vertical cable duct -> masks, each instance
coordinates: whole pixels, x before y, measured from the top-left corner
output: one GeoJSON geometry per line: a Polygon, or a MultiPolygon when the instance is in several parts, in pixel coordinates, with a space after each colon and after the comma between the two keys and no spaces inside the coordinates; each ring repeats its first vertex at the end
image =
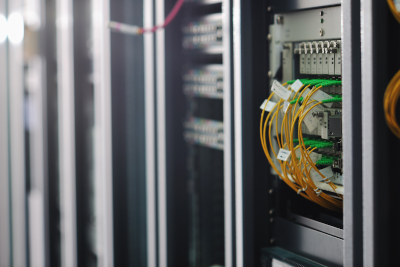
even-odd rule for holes
{"type": "Polygon", "coordinates": [[[57,27],[57,53],[58,75],[59,131],[59,135],[60,199],[61,249],[61,266],[66,267],[70,267],[77,266],[77,236],[76,213],[76,177],[75,154],[75,123],[74,100],[74,77],[73,54],[73,8],[72,1],[68,0],[57,0],[56,5],[57,27]]]}
{"type": "Polygon", "coordinates": [[[242,145],[242,77],[241,44],[241,0],[233,0],[233,44],[234,66],[234,131],[235,141],[234,143],[235,151],[235,216],[236,230],[235,228],[236,246],[236,267],[243,267],[244,262],[243,249],[243,186],[242,145]]]}
{"type": "Polygon", "coordinates": [[[224,213],[225,235],[225,267],[233,267],[233,226],[232,222],[233,218],[232,187],[232,144],[231,101],[231,48],[230,44],[231,36],[231,7],[230,0],[223,0],[222,4],[223,20],[223,54],[224,76],[224,85],[223,108],[224,138],[224,213]]]}
{"type": "Polygon", "coordinates": [[[19,0],[10,0],[8,3],[8,38],[9,42],[8,51],[8,70],[9,78],[8,82],[9,106],[9,150],[10,158],[11,204],[12,213],[11,218],[12,252],[12,265],[20,267],[27,265],[27,258],[26,205],[25,161],[24,112],[24,75],[23,42],[24,29],[23,14],[23,1],[19,0]]]}
{"type": "Polygon", "coordinates": [[[93,0],[93,29],[93,41],[94,55],[93,59],[94,75],[94,96],[95,122],[94,147],[95,151],[94,155],[95,159],[95,187],[96,233],[96,251],[99,267],[110,267],[114,265],[113,254],[113,200],[112,161],[112,110],[111,101],[112,97],[111,90],[111,75],[110,32],[106,25],[110,18],[110,0],[93,0]]]}
{"type": "MultiPolygon", "coordinates": [[[[159,267],[167,267],[167,204],[166,157],[166,110],[165,87],[165,29],[159,29],[156,33],[156,47],[157,95],[157,139],[158,175],[158,232],[159,242],[158,246],[159,250],[159,267]]],[[[156,24],[160,25],[164,23],[165,9],[164,0],[156,0],[156,24]]]]}
{"type": "Polygon", "coordinates": [[[362,74],[361,78],[362,97],[361,101],[362,105],[362,127],[363,179],[362,189],[363,199],[363,235],[365,242],[363,242],[363,258],[365,266],[374,266],[378,260],[375,255],[376,231],[376,223],[374,219],[375,204],[377,201],[375,198],[374,181],[375,167],[374,156],[376,152],[374,144],[375,137],[374,132],[375,121],[374,116],[374,98],[375,72],[376,74],[375,66],[376,60],[374,60],[375,52],[378,47],[374,47],[374,18],[374,5],[372,0],[361,1],[361,57],[362,74]]]}
{"type": "MultiPolygon", "coordinates": [[[[1,60],[0,63],[0,215],[0,266],[10,266],[11,262],[10,255],[10,213],[9,206],[10,208],[9,175],[9,159],[8,154],[9,150],[8,139],[9,141],[8,122],[8,107],[7,84],[7,60],[1,60]]],[[[6,5],[5,0],[0,0],[0,29],[6,26],[6,5]]],[[[1,33],[0,40],[0,58],[5,59],[7,58],[6,43],[6,31],[1,33]]]]}
{"type": "MultiPolygon", "coordinates": [[[[147,216],[147,267],[157,266],[157,251],[156,218],[156,169],[155,124],[155,109],[154,70],[154,38],[153,34],[146,34],[144,37],[144,58],[145,80],[145,120],[146,154],[146,194],[147,216]]],[[[144,27],[148,28],[152,27],[154,18],[153,13],[153,0],[143,0],[144,27]]]]}

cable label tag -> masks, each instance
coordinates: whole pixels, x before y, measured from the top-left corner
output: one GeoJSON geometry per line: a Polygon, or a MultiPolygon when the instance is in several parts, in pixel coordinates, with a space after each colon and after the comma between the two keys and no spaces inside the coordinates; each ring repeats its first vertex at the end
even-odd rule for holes
{"type": "Polygon", "coordinates": [[[299,90],[303,85],[303,83],[299,80],[297,80],[292,84],[291,89],[294,90],[296,92],[300,91],[299,90]]]}
{"type": "MultiPolygon", "coordinates": [[[[321,120],[321,118],[317,116],[314,116],[313,113],[323,112],[324,111],[322,107],[319,105],[315,107],[310,111],[309,111],[303,120],[309,131],[310,132],[312,132],[319,124],[321,120]]],[[[314,105],[314,103],[312,103],[308,105],[314,105]]]]}
{"type": "MultiPolygon", "coordinates": [[[[319,102],[322,102],[322,100],[330,99],[334,98],[332,97],[328,94],[327,94],[324,92],[319,90],[315,92],[311,97],[311,99],[313,99],[319,102]]],[[[333,104],[334,103],[324,103],[324,105],[330,108],[333,104]]]]}
{"type": "Polygon", "coordinates": [[[287,161],[289,159],[290,155],[291,152],[287,150],[283,149],[280,149],[279,154],[278,152],[277,158],[278,160],[287,161]]]}
{"type": "Polygon", "coordinates": [[[284,113],[286,113],[288,108],[290,104],[290,102],[286,101],[284,101],[284,104],[283,109],[284,113]]]}
{"type": "Polygon", "coordinates": [[[275,92],[278,96],[284,100],[288,100],[290,97],[292,93],[292,91],[291,91],[286,88],[281,84],[277,81],[275,80],[273,83],[271,90],[271,91],[275,92]]]}
{"type": "Polygon", "coordinates": [[[270,112],[275,106],[277,103],[270,101],[269,102],[268,99],[266,99],[262,104],[260,107],[261,110],[264,110],[264,107],[266,112],[270,112]],[[267,100],[268,101],[268,102],[267,104],[267,100]],[[267,105],[266,107],[264,106],[267,105]]]}
{"type": "Polygon", "coordinates": [[[400,14],[400,0],[395,0],[393,1],[395,6],[397,10],[397,12],[399,12],[400,14]]]}
{"type": "Polygon", "coordinates": [[[311,168],[310,175],[313,181],[316,182],[325,181],[330,178],[334,176],[334,174],[331,166],[327,167],[323,169],[320,169],[319,171],[325,178],[322,177],[315,169],[311,168]]]}

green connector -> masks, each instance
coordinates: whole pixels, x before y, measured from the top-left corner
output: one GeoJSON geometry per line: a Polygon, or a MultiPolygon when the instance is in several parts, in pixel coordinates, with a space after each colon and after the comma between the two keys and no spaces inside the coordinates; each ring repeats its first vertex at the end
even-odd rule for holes
{"type": "Polygon", "coordinates": [[[317,160],[316,165],[332,165],[334,161],[335,160],[329,159],[322,159],[318,161],[317,160]]]}
{"type": "Polygon", "coordinates": [[[304,142],[304,145],[307,146],[314,148],[322,149],[323,148],[332,148],[333,146],[333,142],[322,140],[309,140],[304,142]]]}
{"type": "MultiPolygon", "coordinates": [[[[295,99],[289,102],[291,105],[295,104],[296,103],[298,98],[295,99]]],[[[302,102],[304,98],[302,97],[301,96],[299,102],[302,102]]]]}
{"type": "Polygon", "coordinates": [[[341,97],[339,98],[335,98],[322,100],[321,102],[324,103],[333,103],[342,102],[342,98],[341,97]]]}
{"type": "MultiPolygon", "coordinates": [[[[300,141],[298,139],[294,139],[293,141],[294,143],[298,143],[300,141]]],[[[311,139],[309,138],[305,137],[307,138],[303,138],[303,141],[307,141],[311,139]]]]}

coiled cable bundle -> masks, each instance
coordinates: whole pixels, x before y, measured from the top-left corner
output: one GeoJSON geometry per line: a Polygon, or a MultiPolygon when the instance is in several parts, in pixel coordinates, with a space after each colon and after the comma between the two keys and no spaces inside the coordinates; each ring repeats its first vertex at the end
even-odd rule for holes
{"type": "MultiPolygon", "coordinates": [[[[398,124],[396,116],[396,109],[397,105],[400,95],[400,72],[399,70],[389,83],[385,92],[384,99],[384,106],[385,118],[388,125],[391,131],[400,139],[400,127],[398,124]]],[[[393,0],[387,0],[390,9],[392,13],[400,24],[400,7],[396,8],[395,4],[393,0]]]]}
{"type": "Polygon", "coordinates": [[[387,87],[384,97],[384,109],[386,121],[389,127],[394,134],[399,138],[400,138],[400,127],[397,121],[396,114],[396,108],[400,95],[400,71],[397,72],[397,73],[392,79],[387,87]]]}
{"type": "Polygon", "coordinates": [[[392,13],[398,22],[400,23],[400,7],[397,6],[400,6],[400,4],[395,5],[394,1],[392,0],[387,0],[389,7],[392,13]]]}

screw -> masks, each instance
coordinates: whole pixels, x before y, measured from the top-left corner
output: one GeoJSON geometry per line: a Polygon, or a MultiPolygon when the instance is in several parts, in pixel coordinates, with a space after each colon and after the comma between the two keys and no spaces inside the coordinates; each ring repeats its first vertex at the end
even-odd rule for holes
{"type": "Polygon", "coordinates": [[[270,244],[273,244],[275,241],[275,239],[273,238],[270,239],[270,244]]]}
{"type": "Polygon", "coordinates": [[[271,79],[272,75],[272,72],[270,71],[268,71],[268,75],[271,79]]]}
{"type": "Polygon", "coordinates": [[[319,31],[319,35],[322,37],[324,34],[324,30],[321,28],[319,31]]]}
{"type": "Polygon", "coordinates": [[[273,9],[272,8],[270,5],[267,9],[268,13],[269,12],[273,9]]]}
{"type": "Polygon", "coordinates": [[[274,219],[272,218],[270,218],[270,223],[273,223],[274,221],[274,219]]]}
{"type": "Polygon", "coordinates": [[[277,24],[283,24],[283,16],[277,16],[276,20],[277,24]]]}
{"type": "Polygon", "coordinates": [[[268,194],[271,194],[275,191],[272,189],[271,188],[268,192],[270,193],[268,194]]]}
{"type": "Polygon", "coordinates": [[[270,42],[272,39],[272,35],[270,34],[268,34],[267,38],[270,42]]]}

